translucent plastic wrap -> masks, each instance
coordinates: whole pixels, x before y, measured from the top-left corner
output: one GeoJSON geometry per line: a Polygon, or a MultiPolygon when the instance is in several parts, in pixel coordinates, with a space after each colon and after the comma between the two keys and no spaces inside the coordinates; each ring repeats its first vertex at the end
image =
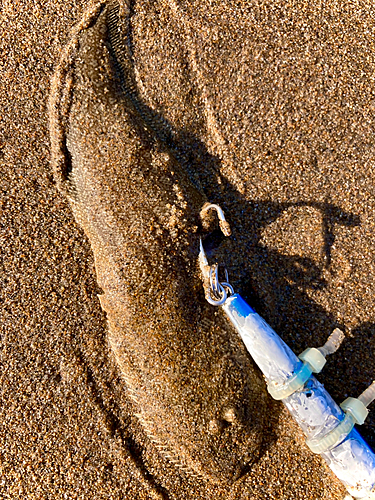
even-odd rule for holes
{"type": "Polygon", "coordinates": [[[347,488],[350,494],[356,498],[375,498],[375,454],[353,426],[355,421],[349,412],[345,413],[334,401],[322,385],[311,374],[311,370],[293,352],[272,329],[237,293],[226,299],[223,309],[239,333],[250,354],[265,376],[271,393],[283,395],[293,392],[283,397],[276,397],[282,400],[307,437],[307,443],[313,451],[319,452],[331,469],[347,488]]]}

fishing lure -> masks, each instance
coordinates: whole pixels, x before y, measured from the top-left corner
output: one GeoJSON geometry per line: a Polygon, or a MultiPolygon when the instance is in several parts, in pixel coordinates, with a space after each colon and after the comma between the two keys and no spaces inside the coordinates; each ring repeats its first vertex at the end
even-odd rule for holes
{"type": "MultiPolygon", "coordinates": [[[[199,260],[203,276],[206,299],[210,304],[222,307],[223,311],[240,335],[248,351],[266,378],[268,391],[274,399],[282,401],[306,435],[306,443],[311,451],[321,455],[352,496],[359,499],[375,499],[375,454],[353,426],[363,424],[368,414],[367,406],[375,399],[375,380],[358,398],[348,397],[339,407],[334,401],[323,386],[312,374],[320,372],[326,363],[326,356],[336,351],[345,336],[336,328],[321,348],[308,348],[297,357],[294,353],[265,321],[238,293],[234,293],[233,287],[229,284],[227,270],[225,281],[219,281],[218,264],[209,265],[201,239],[199,260]]],[[[210,204],[203,207],[202,212],[212,209],[217,211],[222,231],[226,236],[231,233],[223,212],[218,205],[210,204]]]]}

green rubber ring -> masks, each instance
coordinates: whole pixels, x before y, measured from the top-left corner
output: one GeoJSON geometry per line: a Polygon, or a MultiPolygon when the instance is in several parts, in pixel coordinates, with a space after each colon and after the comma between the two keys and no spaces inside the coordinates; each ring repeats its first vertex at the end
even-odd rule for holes
{"type": "Polygon", "coordinates": [[[285,383],[281,384],[277,384],[272,381],[268,383],[267,387],[268,391],[273,398],[277,400],[282,400],[289,396],[298,390],[305,385],[305,384],[312,375],[312,371],[310,367],[307,363],[302,363],[302,365],[285,383]]]}
{"type": "Polygon", "coordinates": [[[306,443],[312,452],[319,454],[329,450],[339,445],[349,434],[352,430],[354,426],[354,421],[351,415],[347,413],[342,421],[334,428],[329,432],[320,438],[307,439],[306,443]]]}

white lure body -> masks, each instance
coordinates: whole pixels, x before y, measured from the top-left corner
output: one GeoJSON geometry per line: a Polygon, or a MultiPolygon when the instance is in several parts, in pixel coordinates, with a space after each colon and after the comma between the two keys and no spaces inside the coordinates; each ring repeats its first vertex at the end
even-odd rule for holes
{"type": "MultiPolygon", "coordinates": [[[[309,442],[328,443],[328,449],[320,453],[336,476],[340,479],[352,496],[359,499],[375,499],[375,454],[353,426],[353,422],[348,418],[343,410],[335,403],[322,384],[317,381],[315,377],[308,373],[306,382],[301,385],[297,390],[284,398],[280,398],[304,432],[309,442]],[[335,435],[335,439],[331,445],[328,435],[335,435]],[[338,429],[343,430],[342,435],[337,438],[338,429]]],[[[304,366],[302,362],[265,321],[237,293],[226,299],[222,307],[228,317],[239,333],[248,351],[264,375],[270,387],[284,387],[304,366]]]]}

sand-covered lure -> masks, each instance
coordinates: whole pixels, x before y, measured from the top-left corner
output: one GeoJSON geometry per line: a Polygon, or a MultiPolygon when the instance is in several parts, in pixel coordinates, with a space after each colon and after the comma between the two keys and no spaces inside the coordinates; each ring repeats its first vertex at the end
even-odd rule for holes
{"type": "MultiPolygon", "coordinates": [[[[269,392],[274,399],[281,400],[302,429],[306,436],[306,443],[310,450],[321,455],[352,496],[359,499],[375,499],[375,454],[353,426],[357,424],[363,424],[368,414],[367,406],[375,399],[375,381],[357,398],[348,397],[339,407],[324,388],[324,386],[311,374],[320,372],[325,364],[327,355],[336,351],[344,337],[340,329],[335,329],[324,346],[317,348],[308,348],[297,357],[294,353],[265,321],[239,294],[235,293],[227,278],[225,282],[219,282],[217,263],[210,266],[201,241],[199,260],[204,282],[206,298],[212,305],[220,306],[240,335],[248,351],[264,375],[266,380],[269,392]]],[[[206,204],[201,211],[212,209],[217,211],[221,228],[226,236],[230,236],[230,228],[219,205],[206,204]]]]}

